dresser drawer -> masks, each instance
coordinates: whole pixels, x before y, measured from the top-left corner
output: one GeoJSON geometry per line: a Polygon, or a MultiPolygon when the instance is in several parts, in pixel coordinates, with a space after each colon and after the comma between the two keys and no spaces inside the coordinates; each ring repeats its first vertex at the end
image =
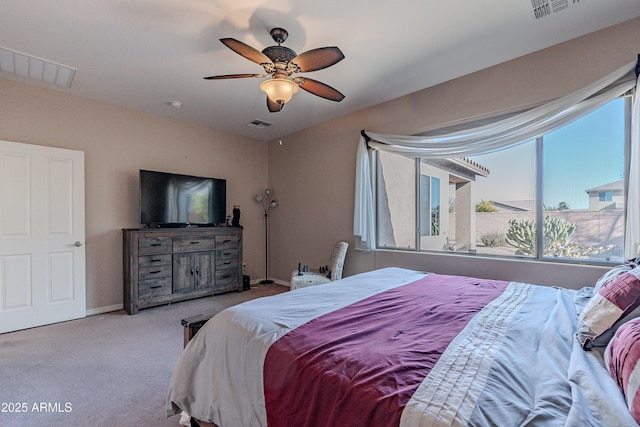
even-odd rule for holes
{"type": "Polygon", "coordinates": [[[210,236],[181,236],[173,238],[173,252],[188,252],[206,250],[213,250],[215,246],[215,240],[210,236]]]}
{"type": "Polygon", "coordinates": [[[238,269],[217,269],[215,273],[215,288],[224,287],[228,287],[228,285],[238,285],[239,281],[238,269]]]}
{"type": "Polygon", "coordinates": [[[235,248],[239,248],[239,236],[235,233],[226,233],[224,234],[220,234],[215,236],[215,241],[216,249],[235,248]]]}
{"type": "Polygon", "coordinates": [[[217,254],[221,251],[216,251],[216,255],[215,264],[216,270],[220,269],[231,268],[237,268],[239,264],[237,254],[237,250],[235,256],[231,257],[220,256],[217,254]]]}
{"type": "Polygon", "coordinates": [[[159,280],[143,280],[139,281],[138,288],[138,297],[142,300],[157,297],[164,296],[172,294],[172,277],[166,277],[159,280]]]}
{"type": "Polygon", "coordinates": [[[229,248],[225,249],[217,249],[216,252],[216,259],[237,259],[239,256],[239,249],[237,248],[229,248]]]}
{"type": "Polygon", "coordinates": [[[170,237],[140,237],[138,241],[138,254],[141,255],[171,252],[172,238],[170,237]]]}
{"type": "Polygon", "coordinates": [[[172,277],[172,264],[166,265],[153,265],[149,266],[139,267],[139,272],[138,276],[140,281],[144,280],[161,278],[168,277],[172,277]]]}
{"type": "Polygon", "coordinates": [[[161,254],[157,255],[140,256],[138,259],[138,263],[139,267],[143,267],[163,265],[170,265],[172,262],[172,258],[171,254],[161,254]]]}

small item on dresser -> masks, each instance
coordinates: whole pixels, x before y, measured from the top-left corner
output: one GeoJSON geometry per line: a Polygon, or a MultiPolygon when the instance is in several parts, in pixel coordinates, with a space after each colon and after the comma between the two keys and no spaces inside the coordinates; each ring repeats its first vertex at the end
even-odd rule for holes
{"type": "Polygon", "coordinates": [[[302,275],[301,264],[299,261],[298,266],[298,275],[300,276],[302,275]]]}
{"type": "Polygon", "coordinates": [[[240,216],[241,214],[239,205],[234,205],[232,213],[233,213],[233,217],[231,223],[233,227],[241,227],[240,224],[240,216]]]}

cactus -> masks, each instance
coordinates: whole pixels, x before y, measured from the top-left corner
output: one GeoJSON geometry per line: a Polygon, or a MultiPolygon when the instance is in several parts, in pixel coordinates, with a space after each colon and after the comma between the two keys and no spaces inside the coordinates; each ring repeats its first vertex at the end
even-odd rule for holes
{"type": "Polygon", "coordinates": [[[530,256],[535,254],[535,225],[533,221],[525,220],[519,222],[513,219],[514,220],[509,220],[509,229],[505,237],[507,244],[516,248],[516,255],[523,255],[530,256]]]}
{"type": "MultiPolygon", "coordinates": [[[[533,221],[526,220],[519,222],[515,220],[509,220],[510,227],[506,235],[507,244],[516,248],[516,254],[521,255],[530,256],[535,255],[535,248],[536,234],[535,225],[533,221]]],[[[575,225],[562,218],[550,218],[547,216],[544,220],[543,237],[545,249],[561,247],[566,244],[575,230],[575,225]]]]}
{"type": "Polygon", "coordinates": [[[545,217],[544,222],[544,247],[548,248],[555,244],[561,246],[567,243],[570,237],[574,232],[576,227],[575,224],[568,222],[566,219],[558,217],[553,218],[545,217]]]}

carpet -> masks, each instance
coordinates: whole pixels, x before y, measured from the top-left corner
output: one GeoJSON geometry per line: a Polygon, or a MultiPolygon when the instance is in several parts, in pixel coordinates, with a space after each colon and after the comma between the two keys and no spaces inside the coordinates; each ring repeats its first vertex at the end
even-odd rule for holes
{"type": "Polygon", "coordinates": [[[141,310],[137,315],[129,316],[124,310],[0,335],[0,427],[43,426],[51,427],[64,426],[154,426],[178,426],[179,415],[165,418],[165,400],[172,371],[183,349],[183,330],[181,319],[202,314],[214,314],[238,303],[287,291],[287,287],[276,284],[265,285],[259,284],[242,293],[235,292],[141,310]]]}

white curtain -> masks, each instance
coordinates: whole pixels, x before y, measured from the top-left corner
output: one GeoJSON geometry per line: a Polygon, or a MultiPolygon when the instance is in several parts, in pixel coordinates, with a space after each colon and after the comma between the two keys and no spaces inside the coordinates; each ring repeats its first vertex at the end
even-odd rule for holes
{"type": "Polygon", "coordinates": [[[369,251],[375,248],[375,236],[372,177],[371,168],[371,154],[367,148],[365,138],[361,135],[357,150],[356,177],[355,183],[356,187],[354,206],[354,230],[355,242],[354,246],[356,250],[369,251]]]}
{"type": "MultiPolygon", "coordinates": [[[[367,143],[370,148],[415,157],[443,158],[460,157],[493,152],[525,142],[566,124],[598,108],[635,87],[636,79],[623,79],[634,70],[637,62],[633,61],[595,82],[575,92],[514,116],[485,125],[437,136],[419,136],[383,135],[367,131],[368,143],[362,135],[359,141],[357,155],[357,170],[370,169],[370,156],[367,150],[367,143]]],[[[375,249],[373,220],[374,215],[372,178],[360,179],[356,177],[355,199],[357,208],[354,212],[354,234],[357,242],[362,242],[360,249],[357,244],[355,249],[370,250],[375,249]],[[371,203],[364,205],[360,204],[371,193],[371,203]],[[362,226],[371,224],[371,228],[362,226]]],[[[636,213],[634,223],[640,221],[640,195],[636,203],[636,213]]],[[[638,229],[636,233],[637,239],[633,241],[640,243],[640,225],[635,225],[638,229]]],[[[634,187],[636,191],[640,191],[640,182],[635,182],[634,187]]],[[[637,140],[638,125],[637,121],[634,129],[637,140]]],[[[640,176],[636,175],[636,181],[640,180],[640,176]]]]}
{"type": "Polygon", "coordinates": [[[640,84],[640,76],[638,78],[632,102],[631,123],[631,138],[630,165],[626,212],[625,247],[625,259],[632,259],[639,256],[638,250],[640,249],[640,97],[638,91],[638,84],[640,84]]]}

